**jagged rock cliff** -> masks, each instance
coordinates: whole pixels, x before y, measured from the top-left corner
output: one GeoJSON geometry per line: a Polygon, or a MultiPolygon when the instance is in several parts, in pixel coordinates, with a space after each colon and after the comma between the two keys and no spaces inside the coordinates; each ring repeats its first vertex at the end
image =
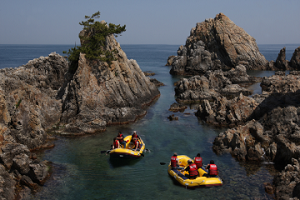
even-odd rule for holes
{"type": "Polygon", "coordinates": [[[185,46],[180,46],[178,50],[178,56],[172,58],[172,68],[170,72],[172,74],[200,74],[208,70],[223,69],[229,69],[241,64],[245,66],[247,70],[264,69],[268,62],[265,58],[259,51],[255,39],[248,34],[241,28],[234,24],[228,17],[221,13],[218,13],[214,19],[208,19],[201,23],[197,23],[196,27],[191,29],[190,36],[187,38],[185,46]]]}
{"type": "Polygon", "coordinates": [[[70,69],[68,61],[63,57],[55,53],[29,61],[26,65],[13,69],[0,69],[0,76],[0,193],[0,199],[15,199],[19,190],[23,189],[22,195],[37,190],[39,186],[43,185],[49,174],[49,163],[45,161],[40,161],[29,151],[54,146],[49,141],[52,137],[47,134],[46,130],[64,127],[56,133],[75,135],[79,134],[92,133],[105,130],[107,125],[134,122],[137,118],[146,114],[146,106],[156,99],[160,94],[159,90],[141,70],[135,60],[129,60],[112,34],[106,38],[106,49],[110,51],[117,50],[114,56],[118,59],[110,64],[96,60],[87,60],[84,54],[80,54],[77,69],[70,69]]]}
{"type": "MultiPolygon", "coordinates": [[[[61,121],[67,125],[63,133],[92,133],[105,130],[106,125],[133,122],[139,117],[146,114],[144,107],[160,95],[160,93],[156,86],[151,82],[149,78],[145,76],[135,60],[128,60],[126,55],[121,48],[119,44],[115,39],[113,35],[106,38],[106,49],[111,51],[115,50],[119,51],[114,56],[118,59],[110,64],[99,61],[91,61],[86,59],[84,54],[80,54],[77,71],[73,74],[69,74],[63,87],[60,92],[63,103],[61,121]]],[[[83,35],[87,33],[81,32],[83,35]]]]}

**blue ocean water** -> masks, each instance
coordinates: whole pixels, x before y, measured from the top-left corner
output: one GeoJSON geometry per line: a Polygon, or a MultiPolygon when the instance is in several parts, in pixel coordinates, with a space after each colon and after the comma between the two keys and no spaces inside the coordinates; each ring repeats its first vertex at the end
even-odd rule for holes
{"type": "MultiPolygon", "coordinates": [[[[181,199],[272,199],[264,190],[263,183],[272,181],[275,170],[273,165],[238,162],[228,154],[218,156],[212,150],[212,144],[215,137],[223,130],[205,124],[197,119],[194,115],[195,111],[191,106],[182,113],[173,113],[167,110],[174,101],[174,83],[182,77],[169,75],[170,67],[165,66],[168,56],[175,55],[179,45],[121,45],[128,58],[135,59],[143,71],[151,71],[157,74],[152,76],[166,85],[159,88],[161,96],[147,111],[147,115],[142,119],[132,124],[108,127],[107,131],[96,135],[74,138],[66,138],[60,137],[55,143],[55,148],[40,152],[39,157],[43,160],[50,160],[53,164],[53,174],[46,183],[36,194],[32,194],[31,199],[181,199]],[[187,189],[177,184],[168,174],[166,165],[160,165],[160,161],[168,163],[173,152],[193,157],[200,152],[205,164],[213,158],[220,171],[220,176],[224,182],[224,186],[209,188],[198,188],[194,190],[187,189]],[[151,152],[146,152],[144,157],[135,161],[123,162],[110,160],[108,156],[100,152],[109,149],[112,139],[120,129],[126,135],[135,130],[141,135],[151,152]],[[168,121],[167,116],[174,114],[179,117],[179,121],[168,121]]],[[[74,45],[0,45],[0,68],[9,67],[16,67],[27,63],[27,61],[41,56],[46,56],[55,50],[58,54],[74,45]]],[[[275,60],[283,45],[259,45],[260,50],[268,60],[275,60]]],[[[293,50],[288,50],[300,45],[290,45],[287,49],[287,59],[292,56],[293,50]]],[[[270,75],[275,72],[260,72],[256,74],[260,76],[270,75]]]]}

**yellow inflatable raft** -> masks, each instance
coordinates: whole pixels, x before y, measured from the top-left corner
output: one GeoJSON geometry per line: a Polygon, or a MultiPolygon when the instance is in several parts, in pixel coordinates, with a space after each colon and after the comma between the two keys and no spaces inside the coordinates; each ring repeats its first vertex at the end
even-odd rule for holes
{"type": "Polygon", "coordinates": [[[135,145],[132,143],[131,142],[132,137],[131,135],[124,137],[124,141],[126,141],[126,147],[124,148],[117,148],[110,151],[110,157],[115,158],[131,158],[136,159],[134,158],[139,158],[144,155],[142,154],[145,149],[145,145],[142,139],[140,137],[139,140],[139,147],[135,152],[135,145]]]}
{"type": "MultiPolygon", "coordinates": [[[[172,170],[170,163],[168,167],[168,172],[170,176],[174,178],[177,182],[179,182],[182,186],[191,188],[196,187],[204,187],[221,186],[223,183],[221,179],[217,176],[218,177],[207,177],[202,175],[207,174],[207,171],[204,169],[200,168],[198,169],[199,175],[196,179],[189,179],[184,175],[189,173],[187,171],[181,172],[182,171],[175,169],[176,170],[172,170]]],[[[188,160],[190,159],[192,159],[187,156],[183,155],[179,156],[177,156],[180,167],[184,168],[188,166],[188,160]]]]}

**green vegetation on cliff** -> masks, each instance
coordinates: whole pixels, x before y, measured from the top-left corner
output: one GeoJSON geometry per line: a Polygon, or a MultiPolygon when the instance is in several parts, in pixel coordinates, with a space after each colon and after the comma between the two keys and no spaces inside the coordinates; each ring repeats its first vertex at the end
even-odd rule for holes
{"type": "Polygon", "coordinates": [[[107,23],[102,23],[98,21],[95,21],[96,18],[100,18],[100,13],[99,11],[90,16],[85,16],[86,21],[79,22],[79,24],[85,27],[82,29],[87,31],[83,36],[79,36],[82,42],[81,46],[75,46],[75,47],[63,52],[64,54],[68,54],[68,60],[72,63],[70,68],[74,68],[78,61],[80,52],[86,54],[86,58],[91,60],[98,59],[102,61],[110,63],[111,61],[115,60],[113,53],[116,53],[116,50],[110,51],[105,49],[106,41],[106,37],[112,34],[116,37],[123,32],[126,31],[126,25],[123,26],[110,23],[107,26],[107,23]]]}

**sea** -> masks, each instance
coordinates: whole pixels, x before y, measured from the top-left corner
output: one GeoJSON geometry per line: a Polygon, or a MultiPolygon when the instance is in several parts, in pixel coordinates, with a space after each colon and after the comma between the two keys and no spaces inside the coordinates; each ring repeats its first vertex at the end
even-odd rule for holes
{"type": "MultiPolygon", "coordinates": [[[[174,83],[184,76],[173,76],[169,74],[170,67],[165,65],[169,56],[175,55],[180,45],[136,45],[120,44],[129,59],[135,59],[143,71],[150,71],[156,74],[152,77],[166,85],[159,87],[161,97],[148,108],[146,116],[132,124],[107,127],[107,131],[98,134],[72,138],[58,136],[53,149],[36,152],[40,160],[49,160],[52,164],[52,174],[44,186],[30,196],[29,199],[65,200],[128,199],[172,199],[176,200],[193,199],[273,199],[272,195],[267,194],[264,189],[264,184],[272,183],[274,174],[280,170],[271,162],[252,163],[248,162],[239,162],[229,154],[217,155],[212,150],[213,141],[218,134],[226,130],[205,124],[195,116],[195,106],[189,105],[185,111],[175,113],[168,111],[171,104],[175,102],[174,83]],[[167,172],[167,164],[175,151],[180,155],[186,155],[192,158],[200,153],[205,165],[212,159],[218,165],[219,175],[223,181],[223,186],[207,188],[188,189],[178,184],[167,172]],[[120,130],[125,136],[137,131],[144,141],[148,150],[142,158],[135,160],[111,160],[109,156],[100,152],[109,149],[113,139],[120,130]],[[178,117],[178,121],[169,121],[168,116],[173,114],[178,117]]],[[[62,55],[63,51],[71,48],[75,45],[8,45],[0,44],[0,68],[14,68],[25,64],[30,60],[56,52],[62,55]]],[[[286,47],[287,60],[290,60],[294,51],[300,44],[293,44],[267,45],[258,45],[261,53],[270,61],[276,59],[281,48],[286,47]]],[[[275,71],[249,71],[249,74],[262,77],[274,75],[275,71]]],[[[257,95],[262,92],[258,83],[250,87],[257,95]]]]}

